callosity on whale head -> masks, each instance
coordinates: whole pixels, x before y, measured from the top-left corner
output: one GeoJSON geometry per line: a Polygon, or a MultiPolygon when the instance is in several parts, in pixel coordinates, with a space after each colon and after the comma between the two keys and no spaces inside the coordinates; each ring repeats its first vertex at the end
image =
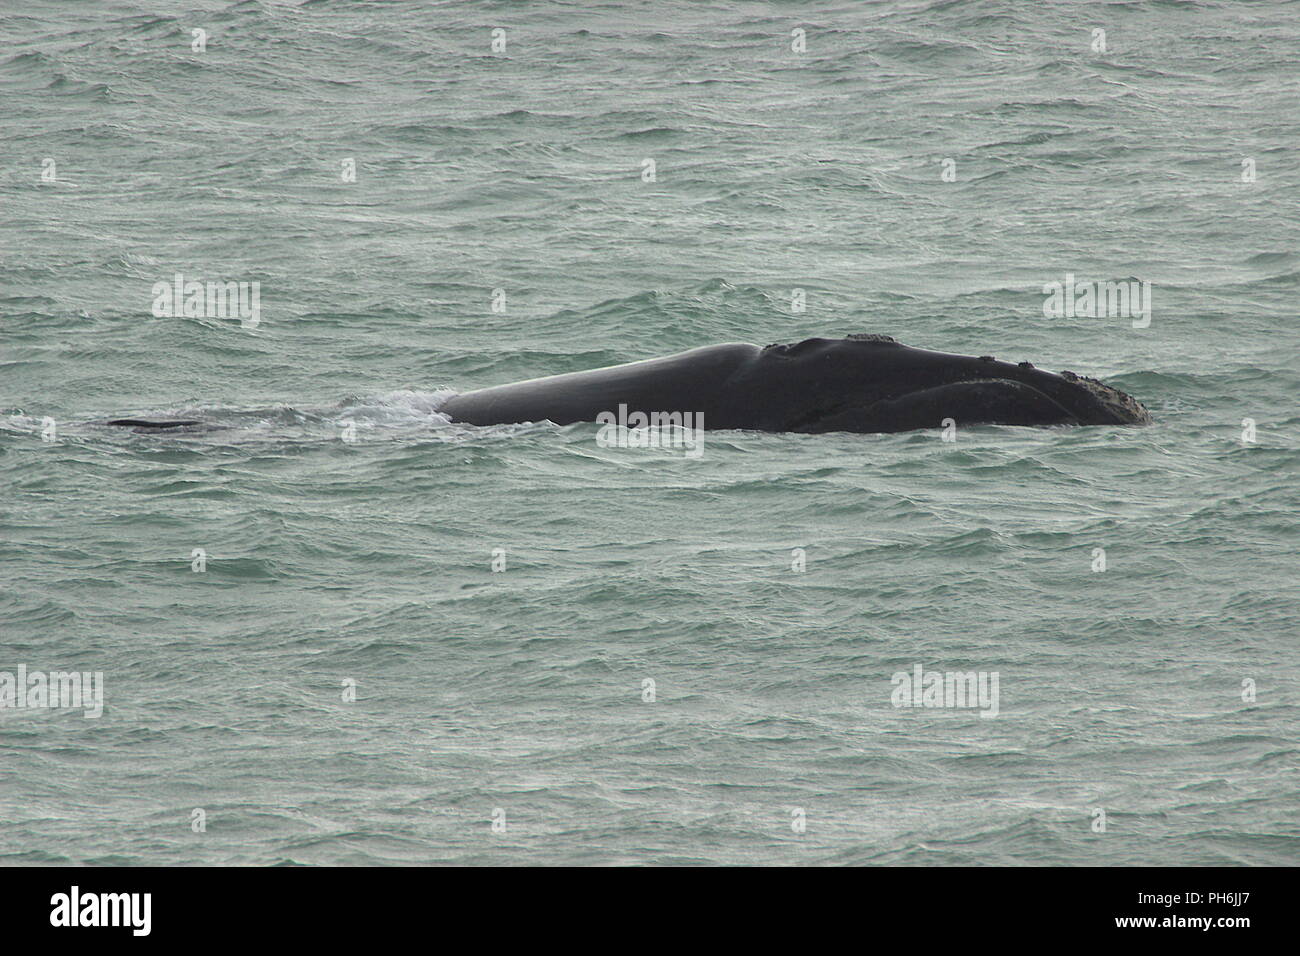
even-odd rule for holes
{"type": "Polygon", "coordinates": [[[1095,402],[1100,416],[1111,416],[1113,424],[1149,424],[1152,420],[1149,410],[1141,403],[1125,392],[1092,378],[1077,375],[1069,371],[1062,371],[1061,376],[1078,388],[1088,393],[1095,402]]]}

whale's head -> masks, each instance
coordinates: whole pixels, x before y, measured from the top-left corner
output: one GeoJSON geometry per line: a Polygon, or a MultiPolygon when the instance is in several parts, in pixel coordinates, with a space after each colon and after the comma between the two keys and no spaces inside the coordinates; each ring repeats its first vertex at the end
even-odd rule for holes
{"type": "Polygon", "coordinates": [[[1087,422],[1101,424],[1150,424],[1152,420],[1149,410],[1140,402],[1126,392],[1092,378],[1078,375],[1070,371],[1062,371],[1059,376],[1075,389],[1083,405],[1092,410],[1098,419],[1111,419],[1107,421],[1087,422]]]}
{"type": "Polygon", "coordinates": [[[787,397],[776,430],[881,432],[940,427],[947,419],[962,424],[1055,425],[1121,425],[1150,423],[1150,414],[1141,403],[1113,386],[1069,372],[1055,373],[1039,370],[1028,362],[1001,362],[991,356],[969,356],[908,347],[886,334],[861,333],[839,338],[814,338],[787,345],[770,345],[763,350],[749,377],[756,382],[779,380],[787,397]]]}

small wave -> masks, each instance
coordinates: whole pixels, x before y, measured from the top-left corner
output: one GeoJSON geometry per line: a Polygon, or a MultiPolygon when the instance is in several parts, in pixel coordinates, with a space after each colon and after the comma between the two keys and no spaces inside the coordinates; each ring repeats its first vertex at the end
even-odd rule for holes
{"type": "MultiPolygon", "coordinates": [[[[160,438],[209,439],[219,435],[222,441],[245,439],[312,441],[329,440],[369,441],[429,436],[431,431],[443,430],[458,437],[474,433],[470,426],[456,425],[440,409],[455,392],[449,389],[424,390],[402,389],[377,395],[348,397],[330,406],[276,406],[257,408],[185,405],[149,410],[116,410],[93,418],[54,422],[60,440],[84,441],[99,439],[106,435],[136,437],[132,429],[106,426],[106,420],[124,417],[148,420],[193,420],[200,424],[150,433],[160,438]]],[[[18,408],[0,419],[0,432],[40,438],[50,421],[46,416],[29,414],[18,408]]]]}
{"type": "Polygon", "coordinates": [[[378,396],[350,399],[340,404],[339,414],[380,426],[439,423],[450,423],[450,418],[440,412],[441,407],[457,392],[449,389],[422,391],[410,389],[401,389],[378,396]]]}

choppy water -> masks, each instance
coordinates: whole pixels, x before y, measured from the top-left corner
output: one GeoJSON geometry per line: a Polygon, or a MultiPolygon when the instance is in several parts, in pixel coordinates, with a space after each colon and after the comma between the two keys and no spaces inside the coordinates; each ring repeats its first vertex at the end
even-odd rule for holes
{"type": "Polygon", "coordinates": [[[9,863],[1295,863],[1297,855],[1297,318],[1300,260],[1297,4],[927,2],[859,4],[187,2],[7,3],[0,33],[0,669],[103,671],[105,715],[0,708],[0,860],[9,863]],[[436,409],[449,391],[660,355],[703,344],[871,331],[918,345],[1093,373],[1145,400],[1158,422],[1148,429],[971,429],[883,436],[710,433],[704,456],[596,447],[594,426],[449,426],[436,409]],[[261,283],[261,323],[151,315],[152,285],[175,275],[261,283]],[[914,667],[999,673],[1000,713],[892,707],[891,675],[914,667]],[[1131,277],[1153,283],[1153,319],[1044,317],[1042,286],[1070,274],[1096,281],[1131,277]],[[143,436],[87,424],[105,416],[181,413],[224,428],[143,436]]]}

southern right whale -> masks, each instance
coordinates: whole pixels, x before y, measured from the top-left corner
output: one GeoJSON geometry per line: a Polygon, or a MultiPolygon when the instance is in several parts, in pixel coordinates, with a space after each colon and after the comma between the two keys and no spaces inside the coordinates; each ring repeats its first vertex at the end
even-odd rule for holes
{"type": "MultiPolygon", "coordinates": [[[[1123,391],[1068,371],[1054,373],[1037,369],[1030,362],[1006,363],[989,356],[969,356],[904,346],[887,335],[857,334],[841,338],[810,338],[794,344],[755,345],[735,343],[707,346],[665,357],[535,379],[455,394],[439,410],[453,421],[476,425],[549,421],[560,425],[607,420],[603,416],[640,413],[652,422],[676,414],[706,429],[747,429],[774,432],[834,432],[883,433],[942,427],[948,418],[961,425],[1122,425],[1150,423],[1148,409],[1123,391]]],[[[122,418],[101,423],[150,431],[198,425],[198,421],[122,418]]]]}
{"type": "Polygon", "coordinates": [[[908,347],[885,335],[861,334],[838,338],[812,338],[790,345],[758,346],[740,343],[709,346],[658,359],[547,377],[454,395],[440,410],[456,421],[482,425],[548,420],[560,425],[594,421],[625,406],[628,414],[695,413],[707,429],[749,429],[776,432],[835,432],[881,433],[939,427],[946,418],[965,425],[986,424],[1041,426],[1142,424],[1151,421],[1146,407],[1119,390],[1068,371],[1058,374],[1037,369],[1028,362],[1014,363],[908,347]]]}

